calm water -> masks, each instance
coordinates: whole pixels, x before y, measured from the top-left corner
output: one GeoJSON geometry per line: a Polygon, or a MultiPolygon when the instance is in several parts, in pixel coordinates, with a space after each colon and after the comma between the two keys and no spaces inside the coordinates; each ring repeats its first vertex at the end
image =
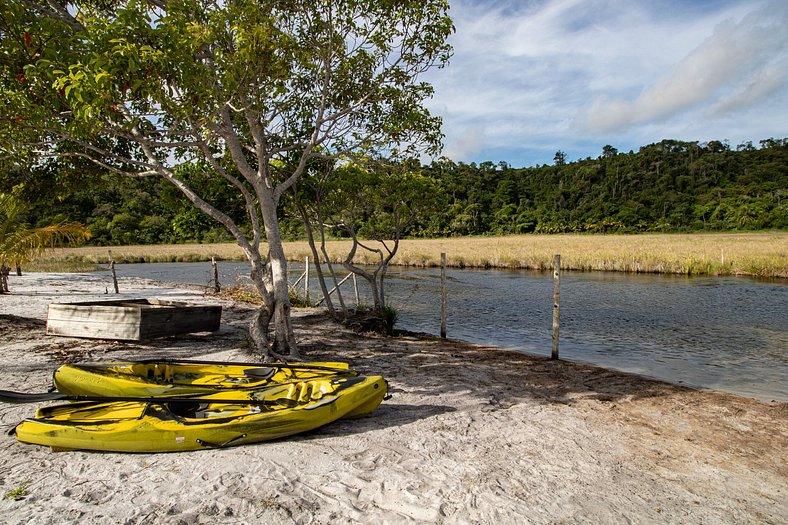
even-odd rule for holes
{"type": "MultiPolygon", "coordinates": [[[[561,357],[642,374],[672,382],[738,393],[765,400],[788,401],[788,284],[781,281],[762,281],[744,278],[715,278],[564,272],[561,281],[561,357]]],[[[552,294],[552,274],[523,271],[483,270],[448,270],[448,307],[447,330],[449,337],[548,356],[551,350],[552,294]]],[[[389,301],[400,313],[398,328],[438,335],[440,327],[440,272],[436,269],[391,269],[387,289],[389,301]]],[[[204,263],[117,265],[119,275],[207,285],[210,279],[210,264],[204,263]]],[[[238,263],[220,263],[220,283],[229,284],[245,280],[248,266],[238,263]]],[[[343,285],[346,301],[354,303],[351,281],[343,285]]],[[[293,265],[293,282],[303,270],[303,266],[293,265]]],[[[320,297],[313,275],[311,295],[320,297]]],[[[359,280],[363,303],[365,284],[359,280]]]]}

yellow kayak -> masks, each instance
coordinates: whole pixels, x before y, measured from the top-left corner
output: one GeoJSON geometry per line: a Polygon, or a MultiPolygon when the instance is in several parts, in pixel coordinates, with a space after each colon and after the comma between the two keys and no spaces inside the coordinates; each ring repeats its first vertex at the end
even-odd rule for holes
{"type": "Polygon", "coordinates": [[[63,365],[54,372],[53,381],[58,392],[68,395],[155,397],[245,389],[256,389],[282,383],[289,383],[329,377],[336,375],[347,376],[359,375],[346,363],[332,362],[298,363],[242,363],[182,360],[164,361],[151,360],[135,362],[100,362],[63,365]]]}
{"type": "Polygon", "coordinates": [[[380,404],[387,392],[387,383],[381,376],[335,376],[244,391],[230,390],[193,397],[187,401],[168,398],[142,401],[82,402],[39,408],[34,418],[28,418],[15,428],[18,441],[56,448],[122,452],[166,452],[187,451],[255,443],[279,438],[314,429],[343,417],[368,414],[380,404]]]}

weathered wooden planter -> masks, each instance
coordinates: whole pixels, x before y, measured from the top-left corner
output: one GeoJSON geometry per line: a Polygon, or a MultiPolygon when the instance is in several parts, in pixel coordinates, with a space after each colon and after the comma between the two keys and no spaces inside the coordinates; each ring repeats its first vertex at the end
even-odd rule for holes
{"type": "Polygon", "coordinates": [[[193,306],[186,303],[148,299],[134,300],[100,301],[76,303],[51,303],[48,308],[47,334],[73,337],[138,341],[159,337],[188,333],[215,331],[220,328],[221,306],[193,306]]]}

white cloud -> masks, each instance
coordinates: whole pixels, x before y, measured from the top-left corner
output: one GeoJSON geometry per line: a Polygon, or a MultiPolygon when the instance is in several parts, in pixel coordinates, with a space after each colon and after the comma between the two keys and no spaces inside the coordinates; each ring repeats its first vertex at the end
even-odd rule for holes
{"type": "Polygon", "coordinates": [[[551,162],[556,149],[564,150],[573,158],[598,155],[603,144],[612,144],[623,151],[666,138],[693,140],[732,138],[745,129],[756,134],[746,141],[784,133],[788,100],[785,77],[788,9],[779,2],[768,4],[746,0],[698,1],[656,0],[646,3],[617,2],[610,0],[452,0],[452,14],[458,32],[451,38],[456,51],[449,67],[432,73],[428,79],[437,87],[431,110],[444,118],[445,155],[457,161],[505,160],[515,165],[551,162]],[[770,111],[767,116],[756,111],[769,99],[770,111]]]}
{"type": "Polygon", "coordinates": [[[788,60],[781,60],[754,73],[746,84],[737,90],[719,99],[710,109],[709,113],[713,116],[733,113],[753,107],[777,94],[782,91],[784,92],[788,86],[788,60]]]}
{"type": "MultiPolygon", "coordinates": [[[[729,21],[718,25],[710,36],[657,82],[643,89],[639,96],[633,100],[598,98],[581,117],[581,127],[593,132],[610,132],[636,124],[667,118],[697,104],[717,101],[733,88],[738,87],[742,79],[754,79],[754,71],[767,66],[777,58],[784,57],[786,52],[785,21],[779,15],[784,8],[775,9],[773,5],[747,15],[737,23],[729,21]]],[[[743,91],[739,98],[748,97],[750,104],[756,103],[774,91],[754,86],[743,91]]],[[[732,98],[729,103],[721,105],[730,108],[734,107],[732,98]]]]}
{"type": "Polygon", "coordinates": [[[472,127],[466,127],[463,129],[457,130],[452,134],[452,138],[445,143],[443,155],[450,159],[460,159],[475,155],[481,152],[483,142],[482,131],[472,127]]]}

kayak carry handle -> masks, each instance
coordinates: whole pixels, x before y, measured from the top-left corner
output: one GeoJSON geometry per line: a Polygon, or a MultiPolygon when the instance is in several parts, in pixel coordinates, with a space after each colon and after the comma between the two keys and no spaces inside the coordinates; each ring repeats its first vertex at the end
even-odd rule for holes
{"type": "Polygon", "coordinates": [[[209,442],[199,439],[196,440],[197,443],[207,448],[221,448],[225,447],[234,442],[240,439],[247,437],[247,434],[242,434],[233,438],[228,440],[221,444],[217,444],[209,442]]]}

